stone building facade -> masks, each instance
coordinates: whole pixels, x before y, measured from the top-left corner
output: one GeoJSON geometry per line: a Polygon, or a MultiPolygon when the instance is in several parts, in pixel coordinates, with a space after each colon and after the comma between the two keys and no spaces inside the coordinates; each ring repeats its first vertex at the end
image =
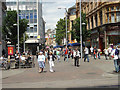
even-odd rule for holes
{"type": "MultiPolygon", "coordinates": [[[[86,13],[86,18],[88,23],[87,24],[87,30],[91,30],[91,45],[101,49],[103,50],[103,49],[108,47],[110,43],[111,44],[118,45],[116,44],[120,43],[120,1],[118,0],[119,1],[103,2],[95,2],[95,0],[91,0],[91,2],[82,2],[82,12],[85,13],[86,13]]],[[[79,9],[79,2],[80,1],[76,0],[76,15],[78,18],[80,14],[79,9]]]]}

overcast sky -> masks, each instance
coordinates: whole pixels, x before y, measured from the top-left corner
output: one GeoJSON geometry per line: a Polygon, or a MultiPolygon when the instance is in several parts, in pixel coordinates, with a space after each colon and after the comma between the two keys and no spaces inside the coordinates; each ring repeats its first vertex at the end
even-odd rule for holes
{"type": "Polygon", "coordinates": [[[65,9],[57,9],[60,8],[67,8],[67,9],[73,6],[74,4],[75,6],[76,0],[42,0],[43,6],[43,17],[46,23],[46,30],[51,29],[55,29],[56,28],[56,24],[57,22],[60,18],[64,18],[65,16],[65,9]]]}

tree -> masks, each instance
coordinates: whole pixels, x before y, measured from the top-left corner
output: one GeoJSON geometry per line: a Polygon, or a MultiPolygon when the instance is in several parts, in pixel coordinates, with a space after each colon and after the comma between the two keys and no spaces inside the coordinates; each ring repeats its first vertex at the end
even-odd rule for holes
{"type": "MultiPolygon", "coordinates": [[[[3,24],[2,31],[4,35],[4,39],[6,35],[8,38],[10,38],[11,44],[15,45],[16,47],[17,41],[17,25],[15,27],[15,24],[17,24],[17,13],[16,11],[10,11],[12,10],[8,11],[7,10],[6,15],[4,19],[3,24]]],[[[19,22],[19,31],[20,45],[22,45],[23,41],[22,43],[23,37],[23,33],[24,35],[25,31],[27,31],[27,28],[28,20],[24,19],[20,19],[19,22]]]]}
{"type": "MultiPolygon", "coordinates": [[[[66,19],[64,18],[65,19],[61,19],[57,22],[56,29],[56,41],[60,46],[62,44],[62,40],[65,38],[66,38],[66,19]]],[[[68,22],[68,21],[67,20],[67,22],[68,22]]]]}
{"type": "MultiPolygon", "coordinates": [[[[80,40],[80,17],[76,19],[73,21],[73,31],[72,29],[71,33],[73,37],[73,39],[76,39],[78,43],[80,40]]],[[[90,39],[90,30],[87,30],[86,26],[87,24],[86,18],[86,14],[82,13],[81,12],[82,19],[81,17],[81,22],[86,24],[84,25],[82,25],[82,41],[85,42],[89,37],[90,39]]]]}

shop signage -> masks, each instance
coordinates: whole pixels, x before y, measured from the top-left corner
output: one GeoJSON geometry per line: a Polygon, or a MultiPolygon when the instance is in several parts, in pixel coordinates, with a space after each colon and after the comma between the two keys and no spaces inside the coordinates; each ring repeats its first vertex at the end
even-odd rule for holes
{"type": "Polygon", "coordinates": [[[118,31],[110,31],[106,34],[109,35],[120,35],[120,32],[118,31]]]}
{"type": "Polygon", "coordinates": [[[9,45],[8,50],[8,55],[13,55],[13,47],[10,47],[9,45]]]}
{"type": "Polygon", "coordinates": [[[92,32],[91,30],[91,34],[98,33],[98,31],[97,30],[93,30],[92,32]]]}

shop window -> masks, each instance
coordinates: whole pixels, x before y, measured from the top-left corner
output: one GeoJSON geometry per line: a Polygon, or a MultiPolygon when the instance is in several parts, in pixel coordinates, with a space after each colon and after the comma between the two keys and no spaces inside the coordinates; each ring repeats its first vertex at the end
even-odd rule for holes
{"type": "Polygon", "coordinates": [[[115,20],[114,13],[111,13],[111,23],[115,23],[115,20]]]}
{"type": "Polygon", "coordinates": [[[90,22],[88,17],[88,29],[90,29],[90,22]]]}
{"type": "Polygon", "coordinates": [[[102,26],[103,22],[102,17],[102,12],[101,10],[99,14],[100,19],[100,23],[102,26]]]}
{"type": "Polygon", "coordinates": [[[116,15],[117,22],[120,22],[120,12],[117,12],[116,15]]]}
{"type": "Polygon", "coordinates": [[[107,15],[107,21],[109,24],[109,18],[110,20],[109,16],[109,12],[107,15]]]}
{"type": "Polygon", "coordinates": [[[95,16],[95,22],[97,28],[98,24],[97,13],[95,16]]]}
{"type": "Polygon", "coordinates": [[[93,21],[93,15],[91,19],[92,27],[93,28],[94,28],[93,25],[94,24],[93,21]]]}

